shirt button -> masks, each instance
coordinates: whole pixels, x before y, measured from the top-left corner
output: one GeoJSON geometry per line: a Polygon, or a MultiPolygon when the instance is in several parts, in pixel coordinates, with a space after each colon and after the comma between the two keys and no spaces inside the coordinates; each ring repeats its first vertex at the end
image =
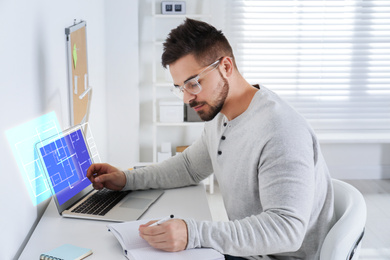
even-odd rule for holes
{"type": "Polygon", "coordinates": [[[224,140],[227,138],[224,136],[222,136],[221,139],[224,140]]]}
{"type": "Polygon", "coordinates": [[[226,121],[224,124],[225,128],[227,125],[226,121]]]}
{"type": "Polygon", "coordinates": [[[218,151],[218,155],[221,155],[222,153],[222,151],[218,151]]]}

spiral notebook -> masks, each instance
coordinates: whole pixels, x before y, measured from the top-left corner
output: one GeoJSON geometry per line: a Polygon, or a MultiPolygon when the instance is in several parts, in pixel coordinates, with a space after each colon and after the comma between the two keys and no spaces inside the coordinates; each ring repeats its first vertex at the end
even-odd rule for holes
{"type": "Polygon", "coordinates": [[[66,244],[44,253],[40,255],[40,260],[52,259],[61,260],[79,260],[83,259],[92,254],[92,250],[87,248],[84,248],[76,246],[69,244],[66,244]]]}

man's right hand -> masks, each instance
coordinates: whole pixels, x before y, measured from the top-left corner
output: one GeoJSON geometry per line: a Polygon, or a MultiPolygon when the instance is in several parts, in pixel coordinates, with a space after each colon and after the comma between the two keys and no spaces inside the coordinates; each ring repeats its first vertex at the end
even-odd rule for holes
{"type": "Polygon", "coordinates": [[[126,177],[124,173],[118,169],[106,163],[97,163],[90,166],[87,171],[87,177],[92,183],[94,188],[98,190],[106,188],[113,190],[122,190],[126,183],[126,177]]]}

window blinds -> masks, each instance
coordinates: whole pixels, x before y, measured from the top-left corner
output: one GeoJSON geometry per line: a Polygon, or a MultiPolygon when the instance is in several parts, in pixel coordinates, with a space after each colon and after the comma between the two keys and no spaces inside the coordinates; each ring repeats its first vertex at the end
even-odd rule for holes
{"type": "Polygon", "coordinates": [[[267,1],[255,1],[229,0],[227,7],[227,15],[226,34],[233,47],[239,70],[250,83],[259,83],[278,93],[306,118],[316,130],[343,132],[373,132],[390,130],[390,1],[343,1],[305,1],[299,0],[281,1],[277,0],[267,1]]]}

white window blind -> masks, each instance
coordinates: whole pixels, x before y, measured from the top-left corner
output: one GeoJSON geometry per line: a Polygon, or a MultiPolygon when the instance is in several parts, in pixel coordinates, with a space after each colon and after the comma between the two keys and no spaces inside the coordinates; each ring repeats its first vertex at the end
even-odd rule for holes
{"type": "Polygon", "coordinates": [[[263,85],[276,92],[286,100],[308,120],[316,130],[347,132],[363,131],[367,132],[390,131],[390,1],[359,0],[343,1],[303,1],[299,0],[281,1],[277,0],[267,1],[260,0],[256,1],[230,0],[227,6],[227,23],[225,31],[233,47],[239,70],[249,82],[263,85]]]}

